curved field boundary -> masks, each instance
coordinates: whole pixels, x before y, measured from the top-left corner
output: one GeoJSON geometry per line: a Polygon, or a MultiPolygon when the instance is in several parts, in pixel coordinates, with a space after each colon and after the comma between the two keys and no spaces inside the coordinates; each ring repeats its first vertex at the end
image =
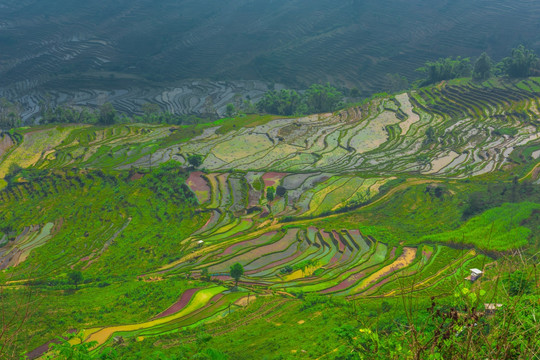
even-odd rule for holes
{"type": "Polygon", "coordinates": [[[186,183],[196,196],[200,204],[204,204],[210,200],[211,196],[212,189],[211,188],[203,176],[203,172],[192,172],[189,177],[186,181],[186,183]]]}
{"type": "Polygon", "coordinates": [[[20,235],[16,237],[15,241],[13,243],[9,243],[4,248],[0,247],[0,270],[5,269],[8,267],[14,267],[25,261],[31,252],[35,249],[43,245],[52,237],[51,232],[55,224],[51,223],[46,223],[39,232],[39,226],[26,227],[20,235]]]}
{"type": "Polygon", "coordinates": [[[221,286],[200,290],[192,298],[192,299],[187,306],[177,313],[161,318],[138,324],[115,326],[103,328],[89,336],[85,341],[90,342],[96,341],[98,346],[104,344],[114,333],[121,332],[130,332],[138,330],[146,329],[173,321],[181,318],[196,310],[201,308],[215,296],[220,293],[226,290],[226,288],[221,286]]]}
{"type": "Polygon", "coordinates": [[[217,272],[228,271],[229,267],[230,266],[235,263],[238,262],[244,265],[250,262],[259,257],[270,253],[283,251],[287,248],[296,240],[296,236],[298,229],[294,229],[288,231],[277,241],[273,243],[259,247],[254,248],[246,252],[236,256],[218,264],[214,265],[210,268],[210,272],[217,272]]]}
{"type": "Polygon", "coordinates": [[[401,256],[392,263],[384,267],[378,271],[372,274],[351,290],[350,292],[354,294],[359,293],[365,290],[376,283],[382,279],[387,277],[404,268],[408,266],[413,262],[416,257],[417,249],[413,248],[405,247],[401,256]]]}
{"type": "MultiPolygon", "coordinates": [[[[462,256],[456,259],[449,264],[441,268],[434,274],[421,280],[421,281],[412,285],[412,291],[419,291],[431,286],[432,282],[440,278],[445,272],[449,271],[453,273],[458,269],[462,267],[464,263],[470,260],[476,256],[476,252],[474,250],[470,250],[462,256]]],[[[395,290],[385,295],[386,296],[390,296],[394,295],[397,291],[395,290]]],[[[422,273],[419,274],[422,275],[422,273]]]]}
{"type": "Polygon", "coordinates": [[[225,249],[219,256],[231,255],[235,252],[254,246],[253,247],[264,244],[271,240],[277,233],[277,231],[273,231],[268,233],[257,238],[243,241],[232,245],[225,249]]]}
{"type": "Polygon", "coordinates": [[[136,332],[137,335],[146,336],[150,336],[161,335],[177,331],[183,328],[188,328],[196,326],[204,322],[211,321],[217,315],[230,306],[233,307],[235,302],[240,298],[246,294],[244,293],[229,293],[225,294],[221,293],[214,296],[202,307],[192,312],[178,320],[166,323],[136,332]]]}
{"type": "Polygon", "coordinates": [[[234,224],[231,228],[227,229],[228,226],[220,229],[210,236],[201,238],[206,242],[210,243],[221,240],[226,239],[233,236],[242,234],[253,226],[253,220],[249,219],[241,219],[238,224],[234,224]]]}
{"type": "Polygon", "coordinates": [[[352,268],[341,273],[333,278],[329,278],[301,279],[300,281],[289,284],[286,284],[286,287],[291,288],[297,287],[306,292],[322,291],[326,289],[341,285],[348,284],[347,288],[351,286],[366,275],[365,271],[383,261],[386,256],[386,246],[379,243],[378,245],[373,247],[370,252],[364,253],[357,264],[352,268]]]}
{"type": "Polygon", "coordinates": [[[164,311],[153,318],[154,319],[156,319],[168,316],[178,312],[179,311],[186,307],[191,300],[195,293],[201,289],[199,288],[192,288],[194,289],[189,289],[185,291],[184,292],[181,296],[179,300],[164,311]]]}
{"type": "Polygon", "coordinates": [[[288,259],[290,260],[296,258],[299,254],[301,243],[292,243],[288,248],[283,251],[279,252],[269,253],[255,259],[244,267],[246,271],[246,273],[255,274],[270,267],[276,267],[284,263],[284,261],[288,259]]]}

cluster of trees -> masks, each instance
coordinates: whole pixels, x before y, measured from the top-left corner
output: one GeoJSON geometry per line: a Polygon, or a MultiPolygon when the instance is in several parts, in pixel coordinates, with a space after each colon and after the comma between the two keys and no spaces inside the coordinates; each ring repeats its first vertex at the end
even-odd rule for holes
{"type": "Polygon", "coordinates": [[[502,204],[507,202],[514,203],[526,201],[536,202],[540,202],[540,189],[528,182],[524,182],[520,183],[517,177],[510,183],[497,183],[488,185],[485,190],[475,192],[469,195],[466,206],[463,213],[463,218],[467,219],[473,216],[495,207],[501,206],[502,204]]]}
{"type": "Polygon", "coordinates": [[[21,125],[20,106],[19,104],[13,103],[4,98],[0,98],[0,129],[10,129],[21,125]]]}
{"type": "Polygon", "coordinates": [[[208,120],[194,115],[180,115],[162,111],[158,105],[153,103],[146,103],[141,106],[142,115],[138,116],[130,117],[117,111],[111,103],[106,103],[96,109],[71,107],[62,105],[51,107],[45,106],[41,116],[41,122],[45,124],[56,123],[76,123],[106,125],[111,125],[119,123],[127,123],[138,122],[156,124],[172,124],[185,125],[202,123],[208,120]]]}
{"type": "MultiPolygon", "coordinates": [[[[141,106],[141,115],[130,117],[117,111],[111,103],[106,103],[96,109],[81,107],[73,107],[65,105],[51,106],[47,102],[42,102],[41,123],[46,124],[59,124],[76,123],[106,125],[136,122],[158,124],[190,125],[204,123],[215,120],[219,117],[210,100],[209,104],[205,105],[205,115],[183,114],[175,114],[161,109],[157,103],[146,103],[141,106]]],[[[335,111],[342,105],[343,94],[331,85],[313,85],[305,91],[300,93],[294,90],[268,91],[257,104],[253,104],[250,99],[243,99],[239,94],[234,97],[234,103],[229,103],[226,107],[225,116],[230,118],[240,114],[253,114],[259,112],[286,116],[335,111]]],[[[0,98],[0,129],[9,129],[21,125],[20,105],[0,98]]]]}
{"type": "Polygon", "coordinates": [[[440,59],[436,61],[429,61],[422,67],[416,70],[425,73],[426,77],[420,85],[426,85],[446,80],[462,77],[470,76],[471,72],[470,58],[463,58],[457,57],[456,59],[449,57],[448,58],[440,59]]]}
{"type": "Polygon", "coordinates": [[[156,214],[161,218],[167,218],[173,216],[178,216],[182,217],[183,212],[190,211],[197,205],[197,201],[194,195],[185,183],[187,179],[187,172],[182,168],[181,164],[173,160],[169,160],[156,168],[144,177],[142,184],[153,192],[155,196],[155,200],[162,205],[164,211],[162,215],[156,214]]]}
{"type": "Polygon", "coordinates": [[[136,116],[132,119],[137,122],[156,124],[163,124],[186,125],[198,124],[207,122],[213,119],[211,116],[200,116],[192,114],[176,114],[166,111],[162,111],[158,104],[152,103],[146,103],[141,106],[142,116],[136,116]]]}
{"type": "Polygon", "coordinates": [[[512,50],[511,56],[504,58],[500,64],[498,65],[503,72],[507,75],[514,78],[526,77],[540,73],[540,65],[538,57],[533,50],[525,48],[522,44],[520,46],[512,50]]]}
{"type": "Polygon", "coordinates": [[[301,93],[292,90],[284,89],[280,91],[273,90],[266,93],[263,97],[257,104],[257,109],[261,112],[272,114],[288,116],[314,113],[331,112],[336,111],[342,104],[343,94],[334,87],[327,83],[326,85],[315,84],[309,87],[305,92],[301,93]]]}
{"type": "Polygon", "coordinates": [[[540,74],[540,62],[538,57],[534,51],[521,45],[512,50],[510,56],[503,59],[498,63],[494,63],[487,53],[482,53],[472,65],[469,58],[451,57],[428,62],[422,67],[416,70],[425,73],[425,78],[421,80],[420,85],[429,85],[440,81],[463,77],[471,76],[478,80],[485,80],[493,76],[507,76],[511,78],[520,78],[540,74]]]}
{"type": "Polygon", "coordinates": [[[273,201],[276,197],[281,197],[285,196],[287,190],[286,189],[286,188],[280,185],[281,186],[277,186],[277,188],[271,187],[267,188],[266,193],[266,197],[269,202],[273,201]]]}
{"type": "Polygon", "coordinates": [[[46,124],[55,123],[80,123],[89,124],[110,125],[121,122],[128,122],[129,119],[125,116],[119,114],[111,103],[105,103],[96,110],[85,108],[74,108],[66,106],[62,106],[50,107],[46,106],[41,115],[41,122],[46,124]]]}

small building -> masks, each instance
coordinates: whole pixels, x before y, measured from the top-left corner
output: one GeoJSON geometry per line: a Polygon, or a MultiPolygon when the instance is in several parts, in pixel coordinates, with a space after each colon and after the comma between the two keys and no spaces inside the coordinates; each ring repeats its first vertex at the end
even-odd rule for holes
{"type": "Polygon", "coordinates": [[[474,281],[478,279],[483,273],[481,270],[474,268],[469,270],[471,271],[471,281],[474,281]]]}
{"type": "Polygon", "coordinates": [[[502,307],[503,307],[503,304],[485,303],[484,306],[486,315],[492,315],[496,313],[496,311],[502,307]]]}
{"type": "Polygon", "coordinates": [[[200,240],[196,242],[194,247],[192,251],[193,252],[195,252],[197,248],[198,249],[202,248],[204,244],[204,241],[202,240],[200,240]]]}
{"type": "Polygon", "coordinates": [[[471,272],[470,276],[466,277],[465,279],[470,281],[473,282],[477,280],[483,273],[481,270],[474,268],[469,270],[471,271],[471,272]]]}

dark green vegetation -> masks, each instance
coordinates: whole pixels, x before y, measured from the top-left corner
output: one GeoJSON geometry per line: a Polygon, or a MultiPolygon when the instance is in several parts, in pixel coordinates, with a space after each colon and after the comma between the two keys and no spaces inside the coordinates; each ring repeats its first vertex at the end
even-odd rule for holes
{"type": "Polygon", "coordinates": [[[526,48],[525,46],[521,45],[511,51],[511,55],[502,59],[500,63],[494,64],[488,54],[484,52],[477,59],[472,67],[469,58],[463,59],[459,57],[455,59],[451,58],[440,59],[436,61],[428,61],[425,66],[417,69],[425,74],[425,79],[419,83],[422,85],[428,85],[445,80],[449,80],[464,77],[472,76],[475,80],[485,80],[489,79],[491,75],[504,76],[511,78],[523,78],[540,74],[540,61],[534,50],[526,48]]]}
{"type": "Polygon", "coordinates": [[[325,85],[313,85],[306,90],[304,94],[300,95],[296,91],[292,90],[271,91],[266,93],[262,99],[257,103],[257,107],[261,112],[286,116],[329,112],[337,110],[340,105],[343,95],[335,88],[327,84],[325,85]]]}
{"type": "Polygon", "coordinates": [[[454,58],[448,57],[450,58],[441,59],[434,61],[427,62],[424,67],[417,69],[425,74],[426,78],[422,83],[422,85],[427,85],[436,83],[445,80],[449,80],[458,78],[471,76],[471,67],[469,59],[454,58]]]}
{"type": "MultiPolygon", "coordinates": [[[[131,124],[60,124],[14,129],[0,136],[0,282],[1,312],[11,315],[2,321],[0,354],[5,358],[48,356],[61,359],[298,359],[533,359],[538,356],[540,326],[533,315],[538,313],[538,278],[535,265],[538,261],[540,218],[540,134],[540,78],[513,79],[491,78],[455,78],[395,95],[380,94],[361,104],[335,112],[291,118],[248,115],[189,125],[131,124]],[[485,272],[475,283],[466,280],[474,267],[485,272]],[[58,340],[49,354],[47,342],[65,334],[70,340],[58,340]]],[[[329,98],[316,99],[323,87],[314,87],[303,96],[324,105],[329,98]]],[[[107,105],[98,115],[106,123],[118,115],[107,105]]],[[[477,65],[475,73],[484,75],[485,69],[477,65]]],[[[157,109],[146,106],[148,117],[157,109]]]]}
{"type": "Polygon", "coordinates": [[[244,270],[243,266],[239,263],[234,263],[230,268],[230,275],[235,281],[235,286],[239,285],[238,284],[239,279],[244,275],[244,270]]]}

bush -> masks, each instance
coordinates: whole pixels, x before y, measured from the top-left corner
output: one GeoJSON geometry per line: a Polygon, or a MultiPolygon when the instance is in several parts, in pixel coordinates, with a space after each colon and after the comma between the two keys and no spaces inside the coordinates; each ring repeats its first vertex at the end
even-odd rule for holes
{"type": "Polygon", "coordinates": [[[445,80],[449,80],[461,77],[471,76],[471,70],[470,59],[458,57],[457,58],[447,57],[449,58],[440,59],[436,61],[429,61],[422,67],[416,70],[424,73],[426,77],[422,83],[422,85],[428,85],[445,80]]]}
{"type": "Polygon", "coordinates": [[[341,105],[343,94],[334,87],[327,83],[326,85],[321,85],[315,84],[310,86],[302,96],[294,90],[268,91],[257,104],[259,111],[271,114],[290,116],[311,113],[332,112],[338,109],[341,105]]]}
{"type": "Polygon", "coordinates": [[[516,78],[520,78],[529,76],[539,72],[540,67],[538,57],[533,50],[525,48],[522,44],[513,50],[511,56],[503,59],[501,63],[498,65],[503,72],[510,77],[516,78]]]}

